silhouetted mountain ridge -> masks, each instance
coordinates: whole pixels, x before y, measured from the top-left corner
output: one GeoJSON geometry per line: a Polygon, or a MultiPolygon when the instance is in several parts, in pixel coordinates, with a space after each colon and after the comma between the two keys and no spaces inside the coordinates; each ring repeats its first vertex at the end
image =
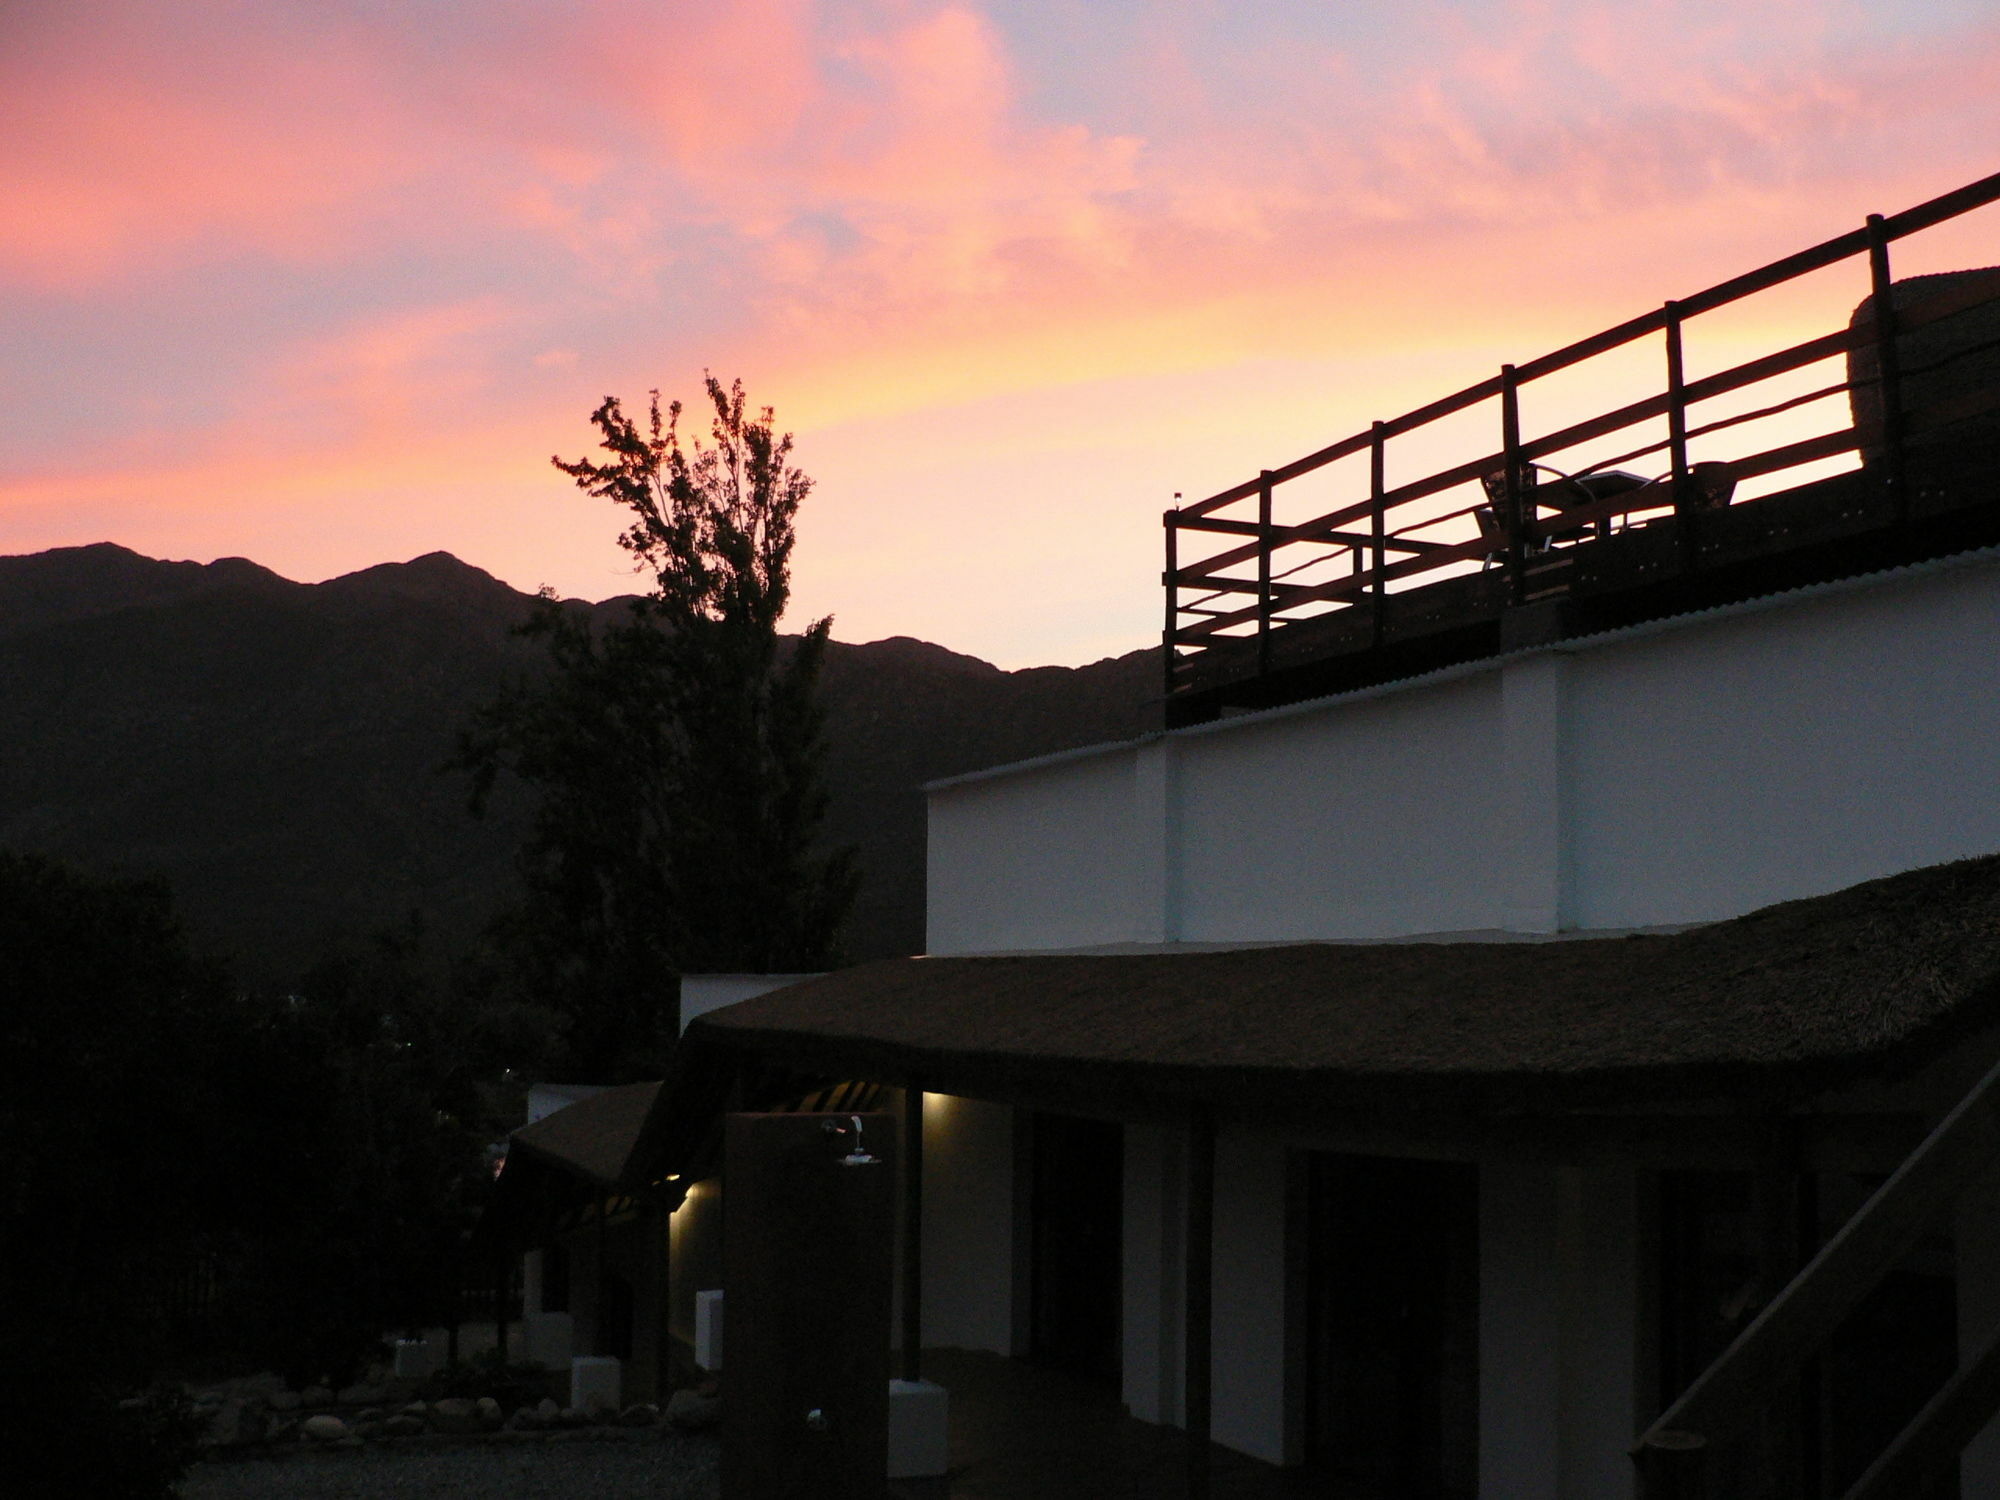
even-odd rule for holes
{"type": "MultiPolygon", "coordinates": [[[[204,564],[158,561],[108,543],[0,559],[0,846],[41,851],[89,866],[166,875],[198,936],[231,953],[252,978],[287,978],[326,945],[420,912],[447,944],[464,941],[511,892],[511,861],[526,803],[505,788],[486,820],[466,816],[464,778],[440,773],[461,725],[508,675],[537,669],[536,648],[508,635],[534,599],[442,551],[309,586],[239,558],[204,564]]],[[[833,837],[859,846],[868,880],[848,938],[856,958],[922,947],[923,781],[1086,743],[1129,737],[1152,724],[1158,655],[1148,650],[1082,667],[1009,671],[926,642],[901,637],[830,647],[826,670],[833,837]]]]}

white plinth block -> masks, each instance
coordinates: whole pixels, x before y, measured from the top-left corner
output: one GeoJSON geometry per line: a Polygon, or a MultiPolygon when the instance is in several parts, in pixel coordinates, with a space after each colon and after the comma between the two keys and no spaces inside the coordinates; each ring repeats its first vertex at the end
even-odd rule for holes
{"type": "Polygon", "coordinates": [[[619,1358],[607,1356],[576,1356],[571,1360],[572,1376],[570,1406],[582,1411],[608,1409],[616,1412],[622,1408],[622,1367],[619,1358]]]}
{"type": "Polygon", "coordinates": [[[892,1479],[942,1476],[948,1469],[948,1392],[943,1386],[927,1381],[890,1380],[888,1477],[892,1479]]]}
{"type": "Polygon", "coordinates": [[[722,1369],[724,1294],[721,1289],[698,1290],[695,1295],[694,1361],[701,1369],[712,1372],[722,1369]]]}

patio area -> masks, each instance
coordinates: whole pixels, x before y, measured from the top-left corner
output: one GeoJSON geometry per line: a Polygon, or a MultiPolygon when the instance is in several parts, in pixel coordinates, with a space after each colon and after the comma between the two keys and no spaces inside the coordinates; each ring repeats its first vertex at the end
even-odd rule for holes
{"type": "MultiPolygon", "coordinates": [[[[923,1376],[945,1386],[951,1394],[950,1472],[939,1479],[894,1481],[890,1487],[891,1500],[1165,1500],[1185,1494],[1186,1440],[1181,1432],[1131,1419],[1112,1393],[1087,1381],[996,1355],[953,1349],[926,1350],[923,1376]]],[[[1289,1500],[1310,1495],[1321,1500],[1381,1500],[1374,1490],[1347,1486],[1327,1476],[1279,1468],[1211,1444],[1211,1500],[1289,1500]]]]}

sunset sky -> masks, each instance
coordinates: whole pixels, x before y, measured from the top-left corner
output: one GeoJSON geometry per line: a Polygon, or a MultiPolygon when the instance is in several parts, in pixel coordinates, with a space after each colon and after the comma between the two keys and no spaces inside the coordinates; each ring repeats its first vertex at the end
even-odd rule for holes
{"type": "MultiPolygon", "coordinates": [[[[1158,638],[1159,514],[1177,490],[1195,498],[1584,333],[2000,169],[2000,13],[1989,0],[1408,0],[1399,4],[864,0],[303,0],[255,3],[3,0],[0,37],[0,553],[110,540],[162,558],[248,557],[304,581],[443,548],[519,587],[596,598],[632,590],[613,515],[548,464],[589,449],[588,413],[605,394],[696,397],[707,369],[773,405],[818,486],[802,515],[793,622],[832,612],[841,640],[913,634],[1010,666],[1090,661],[1158,638]]],[[[1990,209],[1920,267],[2000,262],[2000,221],[1990,209]]]]}

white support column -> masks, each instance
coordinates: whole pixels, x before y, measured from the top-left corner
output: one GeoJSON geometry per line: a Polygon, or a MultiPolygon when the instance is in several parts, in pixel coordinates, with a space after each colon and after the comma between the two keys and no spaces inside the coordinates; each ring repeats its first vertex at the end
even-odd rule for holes
{"type": "Polygon", "coordinates": [[[543,1300],[545,1254],[541,1249],[530,1249],[523,1256],[523,1312],[525,1317],[544,1311],[543,1300]]]}
{"type": "Polygon", "coordinates": [[[1170,736],[1156,735],[1135,745],[1133,764],[1133,942],[1167,943],[1179,941],[1179,788],[1177,742],[1170,736]]]}
{"type": "Polygon", "coordinates": [[[1481,1165],[1479,1193],[1479,1494],[1483,1500],[1559,1500],[1561,1470],[1560,1247],[1557,1172],[1553,1167],[1499,1163],[1481,1165]]]}
{"type": "Polygon", "coordinates": [[[1509,931],[1552,933],[1570,925],[1564,738],[1564,681],[1569,659],[1559,652],[1548,651],[1507,663],[1502,672],[1501,794],[1513,856],[1501,871],[1503,923],[1509,931]]]}
{"type": "MultiPolygon", "coordinates": [[[[1970,1362],[2000,1330],[2000,1171],[1995,1169],[1970,1186],[1959,1199],[1954,1225],[1959,1356],[1962,1363],[1970,1362]]],[[[1982,1500],[2000,1494],[2000,1419],[1994,1420],[1965,1449],[1960,1462],[1960,1493],[1967,1500],[1982,1500]]]]}
{"type": "Polygon", "coordinates": [[[1561,1493],[1565,1500],[1629,1500],[1636,1490],[1635,1471],[1626,1451],[1639,1430],[1639,1316],[1638,1173],[1628,1164],[1604,1163],[1558,1170],[1558,1226],[1561,1250],[1561,1493]]]}
{"type": "Polygon", "coordinates": [[[1180,1133],[1161,1126],[1130,1124],[1125,1127],[1122,1310],[1122,1398],[1136,1419],[1177,1426],[1182,1418],[1181,1314],[1183,1302],[1182,1252],[1184,1166],[1180,1133]]]}
{"type": "Polygon", "coordinates": [[[1286,1462],[1286,1150],[1281,1140],[1238,1130],[1221,1132],[1217,1145],[1214,1272],[1213,1365],[1213,1439],[1227,1446],[1276,1465],[1286,1462]]]}

